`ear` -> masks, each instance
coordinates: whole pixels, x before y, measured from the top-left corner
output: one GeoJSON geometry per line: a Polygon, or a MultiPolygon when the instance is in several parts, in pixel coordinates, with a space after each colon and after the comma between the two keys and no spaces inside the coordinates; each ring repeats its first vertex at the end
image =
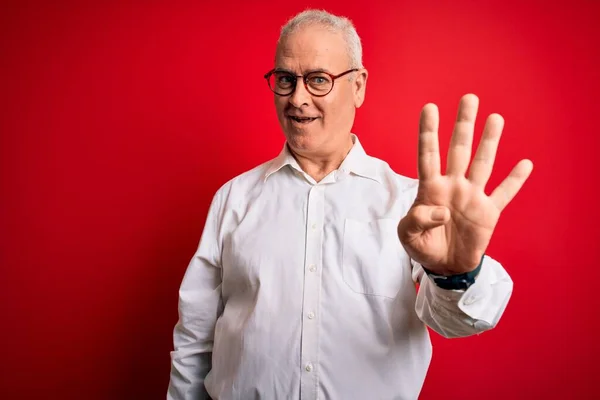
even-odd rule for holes
{"type": "Polygon", "coordinates": [[[363,104],[365,97],[366,87],[368,75],[368,71],[363,68],[356,72],[356,77],[353,82],[354,100],[355,107],[358,108],[363,104]]]}

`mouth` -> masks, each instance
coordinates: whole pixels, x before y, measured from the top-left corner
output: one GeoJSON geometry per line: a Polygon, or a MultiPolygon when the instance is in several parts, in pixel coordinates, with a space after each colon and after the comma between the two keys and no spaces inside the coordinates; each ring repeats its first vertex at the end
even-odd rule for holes
{"type": "Polygon", "coordinates": [[[301,117],[291,116],[287,116],[288,118],[289,119],[295,123],[304,125],[312,122],[318,118],[314,117],[301,117]]]}

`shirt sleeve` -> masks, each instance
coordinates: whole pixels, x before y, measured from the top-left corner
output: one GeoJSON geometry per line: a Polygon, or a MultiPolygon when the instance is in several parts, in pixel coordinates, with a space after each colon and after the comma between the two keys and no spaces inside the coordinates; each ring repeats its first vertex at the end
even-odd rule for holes
{"type": "Polygon", "coordinates": [[[426,274],[421,265],[413,261],[413,280],[420,283],[415,306],[415,310],[420,319],[432,329],[444,337],[451,338],[464,337],[484,332],[493,328],[497,325],[507,305],[513,290],[513,283],[510,277],[501,264],[486,255],[484,258],[480,273],[476,276],[475,283],[465,290],[448,290],[438,287],[426,274]]]}
{"type": "Polygon", "coordinates": [[[206,222],[198,248],[189,264],[180,287],[178,308],[179,318],[174,330],[174,349],[171,353],[171,366],[170,379],[167,395],[167,400],[209,399],[204,386],[204,380],[211,368],[211,360],[216,320],[222,311],[221,287],[220,246],[218,238],[220,216],[221,212],[221,195],[218,191],[211,204],[206,222]]]}

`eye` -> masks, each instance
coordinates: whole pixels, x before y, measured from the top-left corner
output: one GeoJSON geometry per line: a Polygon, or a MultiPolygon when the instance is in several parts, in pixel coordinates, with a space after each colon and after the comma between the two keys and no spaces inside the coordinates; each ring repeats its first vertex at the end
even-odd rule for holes
{"type": "Polygon", "coordinates": [[[312,86],[326,86],[330,84],[330,78],[326,74],[318,73],[317,74],[313,74],[309,75],[308,79],[308,83],[312,86]]]}
{"type": "Polygon", "coordinates": [[[286,72],[280,72],[273,74],[271,77],[271,82],[276,86],[280,88],[284,88],[285,89],[290,88],[294,85],[295,81],[295,77],[292,75],[286,72]]]}

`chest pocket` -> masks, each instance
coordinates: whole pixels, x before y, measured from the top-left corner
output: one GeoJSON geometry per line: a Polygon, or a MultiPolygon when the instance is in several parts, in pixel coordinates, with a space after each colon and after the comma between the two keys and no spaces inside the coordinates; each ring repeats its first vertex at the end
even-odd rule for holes
{"type": "Polygon", "coordinates": [[[343,278],[345,282],[354,292],[366,295],[381,296],[394,299],[402,286],[410,276],[410,261],[398,238],[397,231],[398,220],[390,219],[378,219],[370,221],[361,221],[350,219],[345,219],[342,258],[343,278]]]}

